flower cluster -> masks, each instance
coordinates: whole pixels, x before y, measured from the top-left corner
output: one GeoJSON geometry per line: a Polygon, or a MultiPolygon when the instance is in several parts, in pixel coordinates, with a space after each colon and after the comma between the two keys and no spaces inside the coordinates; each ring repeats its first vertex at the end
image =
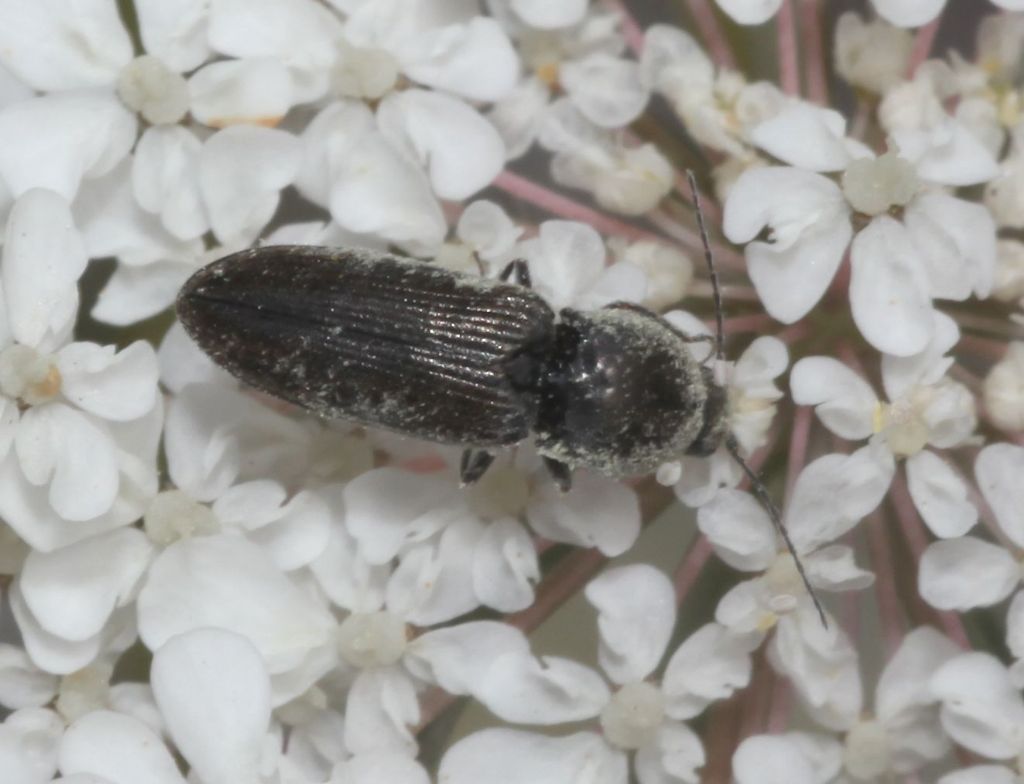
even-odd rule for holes
{"type": "Polygon", "coordinates": [[[944,50],[939,24],[963,11],[942,0],[870,0],[864,16],[810,0],[691,0],[689,20],[638,20],[620,0],[0,0],[0,781],[81,784],[514,784],[615,783],[864,784],[911,776],[946,784],[1003,784],[1024,779],[1024,233],[1024,1],[972,4],[973,53],[944,50]],[[391,250],[462,274],[496,277],[511,260],[526,259],[534,288],[557,311],[628,303],[652,310],[688,336],[712,336],[718,287],[703,273],[705,241],[723,279],[729,361],[698,340],[686,345],[725,392],[729,444],[708,457],[678,454],[645,479],[577,471],[568,493],[555,487],[529,440],[503,453],[476,485],[459,486],[459,445],[430,444],[345,421],[325,421],[248,389],[201,353],[170,314],[178,289],[209,261],[257,244],[306,244],[391,250]],[[698,227],[686,175],[692,168],[705,193],[706,235],[698,227]],[[773,528],[764,493],[778,499],[792,552],[773,528]],[[767,488],[753,487],[729,448],[745,456],[767,488]],[[766,52],[779,58],[770,79],[739,62],[766,62],[766,52]],[[826,606],[821,618],[801,579],[804,574],[826,606]],[[753,58],[732,48],[739,35],[758,46],[753,58]],[[669,524],[689,508],[696,526],[669,524]]]}

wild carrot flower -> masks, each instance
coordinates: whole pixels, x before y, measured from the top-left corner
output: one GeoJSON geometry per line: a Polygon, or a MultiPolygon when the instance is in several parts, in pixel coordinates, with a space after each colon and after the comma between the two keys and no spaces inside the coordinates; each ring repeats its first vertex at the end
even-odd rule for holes
{"type": "Polygon", "coordinates": [[[672,10],[621,0],[55,0],[45,3],[0,0],[0,590],[0,780],[105,784],[406,784],[735,781],[745,784],[912,781],[1007,783],[1024,777],[1024,523],[1024,86],[1024,3],[873,0],[843,14],[823,0],[693,0],[672,10]],[[555,488],[529,440],[503,453],[475,486],[459,486],[459,445],[438,445],[309,415],[247,389],[199,352],[169,311],[184,280],[205,263],[253,244],[313,244],[391,250],[465,274],[495,277],[511,259],[527,260],[535,290],[556,309],[596,310],[617,301],[654,310],[684,334],[711,336],[717,315],[686,172],[695,172],[724,299],[727,357],[717,359],[703,341],[687,345],[725,391],[727,428],[766,490],[755,487],[725,447],[709,457],[676,454],[649,477],[612,478],[580,469],[568,493],[555,488]],[[780,508],[794,551],[773,530],[763,494],[780,508]],[[806,591],[796,559],[824,604],[823,623],[806,591]]]}

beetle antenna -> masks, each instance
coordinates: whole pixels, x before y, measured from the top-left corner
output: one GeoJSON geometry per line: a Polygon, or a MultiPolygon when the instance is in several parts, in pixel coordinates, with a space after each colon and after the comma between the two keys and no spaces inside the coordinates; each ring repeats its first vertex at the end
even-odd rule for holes
{"type": "Polygon", "coordinates": [[[783,522],[779,511],[762,481],[757,474],[747,463],[740,452],[739,445],[735,437],[730,432],[725,439],[725,446],[750,481],[753,491],[767,512],[775,529],[784,542],[789,553],[793,558],[800,577],[813,602],[815,608],[824,627],[828,628],[827,617],[815,591],[811,584],[798,554],[790,538],[783,522]]]}
{"type": "MultiPolygon", "coordinates": [[[[793,558],[799,575],[811,599],[824,627],[828,628],[827,617],[815,591],[810,583],[803,565],[786,529],[779,511],[762,481],[745,460],[740,451],[738,442],[732,434],[728,433],[725,439],[726,448],[750,481],[753,491],[768,514],[773,526],[785,544],[789,553],[793,558]]],[[[692,196],[706,263],[708,268],[712,289],[716,323],[716,358],[720,360],[724,359],[724,329],[721,291],[695,176],[693,170],[687,169],[686,174],[692,196]]]]}
{"type": "Polygon", "coordinates": [[[716,324],[716,337],[715,341],[716,359],[724,360],[724,332],[722,300],[718,277],[714,262],[708,233],[702,209],[699,192],[693,170],[687,169],[686,174],[691,191],[706,263],[709,271],[710,280],[712,287],[716,324]]]}

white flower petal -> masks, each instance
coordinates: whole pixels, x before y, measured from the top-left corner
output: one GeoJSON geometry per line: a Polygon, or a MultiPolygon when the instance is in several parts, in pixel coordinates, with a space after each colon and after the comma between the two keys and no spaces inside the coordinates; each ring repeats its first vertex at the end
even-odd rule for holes
{"type": "Polygon", "coordinates": [[[493,125],[471,107],[459,99],[430,91],[414,89],[391,93],[382,100],[377,112],[377,121],[382,133],[396,143],[408,145],[421,163],[427,167],[434,192],[442,199],[459,200],[467,198],[490,183],[503,167],[505,158],[504,144],[493,125]]]}
{"type": "Polygon", "coordinates": [[[734,586],[720,599],[715,611],[715,620],[735,634],[745,634],[757,631],[765,617],[770,615],[770,592],[763,577],[759,577],[741,582],[734,586]]]}
{"type": "Polygon", "coordinates": [[[211,227],[219,240],[226,245],[251,243],[264,228],[277,209],[280,190],[291,183],[297,174],[301,155],[298,140],[287,132],[269,128],[239,125],[226,128],[216,133],[205,142],[199,157],[199,187],[208,210],[211,227]]]}
{"type": "Polygon", "coordinates": [[[695,717],[712,701],[726,699],[749,683],[752,670],[752,653],[758,646],[762,638],[760,634],[737,634],[717,623],[708,623],[689,636],[671,656],[662,678],[662,689],[666,699],[666,713],[675,719],[683,720],[695,717]]]}
{"type": "Polygon", "coordinates": [[[9,594],[10,607],[26,651],[34,665],[44,671],[61,675],[66,675],[81,669],[95,661],[105,644],[109,635],[98,634],[85,640],[75,641],[63,639],[47,632],[34,617],[24,601],[18,583],[15,583],[9,594]]]}
{"type": "Polygon", "coordinates": [[[391,611],[399,614],[409,622],[419,626],[430,626],[447,621],[476,609],[480,604],[473,590],[473,552],[482,532],[482,522],[470,517],[463,517],[448,524],[437,540],[414,547],[404,553],[387,586],[385,603],[391,611]]]}
{"type": "Polygon", "coordinates": [[[745,171],[731,188],[724,209],[723,230],[727,238],[736,243],[749,243],[745,250],[750,276],[768,312],[775,318],[786,323],[793,323],[806,314],[817,302],[830,284],[847,248],[852,233],[848,207],[837,185],[821,175],[792,168],[764,167],[745,171]],[[751,241],[766,228],[771,231],[771,242],[751,241]]]}
{"type": "Polygon", "coordinates": [[[935,608],[962,612],[975,607],[992,605],[1006,598],[1020,581],[1019,566],[1011,554],[999,546],[971,537],[962,537],[934,542],[924,551],[919,564],[918,585],[920,595],[935,608]]]}
{"type": "Polygon", "coordinates": [[[420,709],[413,682],[399,667],[379,667],[360,672],[353,683],[347,697],[345,716],[345,745],[352,754],[384,751],[401,753],[406,756],[414,756],[416,745],[411,729],[420,719],[420,709]]]}
{"type": "Polygon", "coordinates": [[[1020,750],[1020,733],[1024,723],[1024,703],[1006,668],[989,653],[969,652],[951,659],[935,672],[930,682],[932,694],[942,702],[941,718],[944,728],[956,742],[989,758],[998,759],[1016,758],[1020,750]]]}
{"type": "Polygon", "coordinates": [[[21,3],[16,0],[4,0],[0,5],[0,18],[4,19],[0,34],[0,63],[35,89],[44,92],[109,85],[114,82],[120,69],[132,59],[132,44],[122,24],[116,7],[102,0],[84,0],[80,2],[38,3],[21,3]]]}
{"type": "Polygon", "coordinates": [[[628,776],[627,760],[624,754],[611,749],[603,739],[595,733],[582,732],[560,738],[505,728],[494,728],[477,732],[462,739],[449,748],[441,762],[438,779],[446,784],[478,784],[485,781],[489,784],[565,784],[569,782],[625,782],[628,776]]]}
{"type": "Polygon", "coordinates": [[[790,385],[794,403],[801,405],[813,405],[819,417],[829,430],[843,438],[854,440],[868,438],[873,432],[873,423],[878,404],[878,400],[870,385],[845,364],[831,357],[815,356],[801,359],[794,365],[790,377],[790,385]]]}
{"type": "Polygon", "coordinates": [[[156,356],[150,343],[138,340],[115,354],[112,346],[104,347],[91,343],[77,342],[64,347],[57,353],[57,366],[62,376],[62,392],[67,399],[89,413],[112,421],[126,421],[139,418],[151,410],[156,403],[158,371],[156,356]]]}
{"type": "Polygon", "coordinates": [[[66,337],[77,315],[78,301],[77,281],[85,268],[87,256],[81,235],[75,228],[67,201],[52,191],[34,188],[18,199],[11,211],[7,223],[0,274],[7,321],[13,338],[18,342],[45,350],[53,348],[66,337]]]}
{"type": "Polygon", "coordinates": [[[453,485],[438,477],[411,473],[393,468],[380,468],[364,473],[350,482],[344,490],[347,529],[359,543],[360,555],[372,564],[384,564],[393,559],[408,539],[414,541],[435,531],[452,518],[453,510],[445,511],[441,509],[442,501],[453,493],[453,485]]]}
{"type": "Polygon", "coordinates": [[[853,527],[866,515],[876,508],[889,488],[895,469],[895,464],[888,450],[869,444],[850,455],[830,454],[817,459],[804,467],[796,481],[791,499],[785,511],[787,530],[798,552],[806,553],[834,540],[853,527]]]}
{"type": "Polygon", "coordinates": [[[18,455],[23,467],[45,465],[45,473],[33,478],[26,469],[30,481],[36,478],[48,483],[48,499],[54,511],[66,520],[87,521],[109,511],[117,496],[120,474],[116,446],[110,435],[88,416],[63,404],[53,403],[44,407],[37,407],[23,415],[21,426],[28,433],[27,423],[34,422],[39,426],[32,429],[33,437],[23,439],[20,429],[16,444],[18,455]]]}
{"type": "Polygon", "coordinates": [[[494,101],[502,99],[514,88],[520,69],[519,57],[506,32],[494,18],[475,16],[463,25],[451,26],[444,30],[444,45],[436,48],[428,59],[406,65],[404,71],[411,79],[433,88],[475,101],[494,101]]]}
{"type": "Polygon", "coordinates": [[[785,343],[774,336],[763,335],[754,339],[737,360],[733,368],[730,385],[743,389],[746,397],[760,397],[766,399],[778,399],[783,395],[771,381],[784,373],[789,363],[789,354],[785,343]]]}
{"type": "Polygon", "coordinates": [[[472,557],[473,588],[476,596],[483,605],[505,613],[514,612],[528,608],[534,602],[534,586],[540,577],[540,573],[536,549],[528,532],[519,521],[509,518],[503,518],[488,525],[484,530],[474,550],[472,557]]]}
{"type": "Polygon", "coordinates": [[[194,267],[176,262],[168,262],[135,267],[119,264],[104,286],[90,314],[97,321],[116,326],[126,326],[151,317],[169,308],[174,302],[178,291],[187,279],[194,271],[194,267]]]}
{"type": "Polygon", "coordinates": [[[171,754],[158,735],[139,720],[126,715],[104,710],[90,712],[76,721],[66,730],[61,741],[59,755],[61,772],[66,776],[89,773],[117,784],[136,784],[143,781],[159,784],[185,784],[185,779],[181,775],[171,754]]]}
{"type": "Polygon", "coordinates": [[[768,648],[768,657],[776,671],[791,679],[798,695],[813,718],[819,724],[832,730],[847,730],[858,720],[863,706],[863,699],[857,653],[843,631],[834,625],[826,629],[808,603],[805,609],[789,613],[780,618],[768,648]]]}
{"type": "Polygon", "coordinates": [[[71,523],[57,514],[50,501],[48,487],[34,485],[25,476],[15,454],[9,453],[5,460],[0,461],[0,515],[18,535],[35,549],[49,551],[125,524],[139,517],[141,510],[120,509],[122,499],[118,499],[107,513],[88,520],[71,523]]]}
{"type": "Polygon", "coordinates": [[[648,94],[641,80],[639,65],[635,62],[600,52],[595,52],[582,58],[565,62],[559,72],[560,83],[581,113],[590,121],[603,128],[620,128],[627,125],[639,116],[647,102],[648,94]]]}
{"type": "Polygon", "coordinates": [[[1006,643],[1012,654],[1019,659],[1024,658],[1024,592],[1018,591],[1014,596],[1007,611],[1006,626],[1006,643]]]}
{"type": "Polygon", "coordinates": [[[378,782],[382,784],[430,784],[431,780],[426,770],[415,760],[404,758],[385,751],[359,754],[335,766],[331,776],[331,784],[372,784],[378,782]]]}
{"type": "Polygon", "coordinates": [[[0,138],[17,141],[0,145],[0,176],[15,197],[32,188],[41,187],[55,191],[69,200],[73,199],[83,178],[99,176],[111,170],[129,151],[135,140],[137,121],[109,91],[74,91],[46,95],[19,102],[0,110],[0,138]]]}
{"type": "Polygon", "coordinates": [[[485,200],[477,200],[470,203],[459,217],[456,230],[457,237],[471,247],[485,260],[497,260],[510,251],[523,230],[515,224],[498,204],[485,200]]]}
{"type": "Polygon", "coordinates": [[[373,612],[383,607],[386,583],[391,573],[390,564],[372,565],[358,555],[357,542],[345,528],[342,510],[341,486],[337,485],[321,489],[332,513],[330,537],[326,548],[309,566],[321,587],[333,603],[352,612],[373,612]]]}
{"type": "Polygon", "coordinates": [[[774,530],[766,513],[757,501],[747,493],[727,487],[718,492],[713,499],[699,508],[697,520],[701,531],[711,542],[717,554],[732,567],[745,571],[761,571],[767,568],[775,558],[777,553],[774,530]]]}
{"type": "Polygon", "coordinates": [[[560,657],[544,657],[540,660],[529,654],[510,652],[497,658],[478,683],[475,696],[494,714],[509,722],[548,725],[596,717],[610,697],[608,686],[598,673],[588,667],[560,657]]]}
{"type": "Polygon", "coordinates": [[[777,13],[783,0],[716,0],[717,5],[736,22],[743,25],[758,25],[767,21],[777,13]]]}
{"type": "Polygon", "coordinates": [[[750,132],[751,141],[771,155],[787,164],[806,170],[818,172],[833,172],[843,170],[851,160],[844,142],[845,120],[839,112],[802,102],[794,102],[772,117],[756,125],[750,132]]]}
{"type": "Polygon", "coordinates": [[[599,278],[605,266],[605,248],[599,233],[588,225],[573,221],[549,220],[541,224],[538,238],[521,243],[520,251],[529,263],[534,287],[557,310],[570,304],[599,278]]]}
{"type": "Polygon", "coordinates": [[[150,560],[153,548],[146,536],[137,529],[123,528],[47,553],[32,551],[26,561],[20,579],[22,595],[26,604],[43,628],[55,635],[72,641],[83,641],[99,633],[115,608],[129,601],[150,560]],[[69,584],[76,586],[73,592],[66,591],[69,584]]]}
{"type": "Polygon", "coordinates": [[[993,154],[966,124],[959,120],[946,117],[933,126],[922,129],[893,128],[890,132],[890,143],[904,157],[913,162],[917,173],[922,179],[942,185],[955,186],[964,186],[982,183],[995,178],[999,173],[999,166],[993,154]]]}
{"type": "Polygon", "coordinates": [[[655,741],[644,746],[637,750],[634,763],[638,780],[642,784],[667,784],[679,781],[689,784],[699,784],[701,778],[697,771],[706,763],[705,751],[698,735],[686,725],[678,722],[663,722],[658,731],[655,741]]]}
{"type": "Polygon", "coordinates": [[[933,311],[933,331],[931,340],[922,352],[906,357],[899,357],[888,354],[883,355],[881,366],[883,385],[886,395],[890,401],[895,401],[913,391],[914,386],[931,386],[939,382],[953,363],[953,359],[944,355],[960,340],[960,329],[951,317],[939,311],[933,311]]]}
{"type": "Polygon", "coordinates": [[[191,239],[200,236],[209,229],[209,223],[199,190],[198,175],[199,160],[202,144],[195,134],[178,125],[149,127],[143,134],[136,147],[132,162],[132,180],[133,192],[142,208],[159,216],[163,227],[180,239],[191,239]]]}
{"type": "Polygon", "coordinates": [[[610,479],[585,472],[577,472],[574,477],[572,490],[563,494],[552,484],[546,483],[535,494],[527,508],[527,519],[534,530],[550,539],[586,547],[595,547],[610,558],[626,551],[635,542],[640,530],[640,510],[636,494],[631,488],[610,479]]]}
{"type": "Polygon", "coordinates": [[[151,680],[154,696],[176,747],[191,766],[191,772],[206,784],[227,784],[257,780],[264,738],[269,728],[271,711],[271,682],[259,652],[246,638],[222,629],[204,627],[172,638],[154,653],[151,666],[151,680]]]}
{"type": "Polygon", "coordinates": [[[919,27],[933,20],[941,12],[947,0],[871,0],[879,15],[897,27],[919,27]]]}
{"type": "Polygon", "coordinates": [[[15,710],[44,706],[56,697],[59,682],[57,676],[36,667],[24,650],[9,643],[0,643],[0,705],[9,710],[15,710]]]}
{"type": "Polygon", "coordinates": [[[51,781],[57,770],[58,748],[63,730],[63,719],[52,710],[30,708],[20,710],[8,715],[0,727],[0,769],[5,775],[5,782],[10,781],[16,784],[41,784],[51,781]]]}
{"type": "Polygon", "coordinates": [[[932,337],[933,323],[930,295],[931,290],[921,253],[914,245],[904,226],[888,216],[875,217],[854,239],[851,251],[851,279],[850,294],[852,314],[861,334],[878,350],[899,356],[908,356],[922,351],[932,337]]]}
{"type": "Polygon", "coordinates": [[[906,465],[909,492],[919,513],[933,534],[941,538],[959,537],[965,534],[978,520],[978,511],[968,498],[968,489],[966,484],[950,466],[933,452],[925,450],[908,458],[906,465]]]}
{"type": "Polygon", "coordinates": [[[846,591],[863,589],[873,584],[875,578],[874,574],[857,566],[854,560],[854,552],[849,546],[834,544],[822,548],[804,556],[803,562],[808,578],[812,585],[823,590],[834,591],[846,591]]]}
{"type": "Polygon", "coordinates": [[[755,735],[744,740],[737,749],[732,760],[733,771],[737,784],[822,784],[833,779],[842,767],[842,748],[836,740],[828,736],[799,732],[790,732],[778,735],[755,735]]]}
{"type": "Polygon", "coordinates": [[[1004,533],[1019,547],[1024,547],[1024,523],[1020,511],[1024,506],[1024,484],[1020,481],[1024,473],[1024,448],[1010,443],[989,444],[978,453],[975,465],[975,476],[979,489],[992,510],[997,523],[1004,533]]]}
{"type": "Polygon", "coordinates": [[[146,52],[157,57],[178,73],[192,71],[208,58],[210,51],[207,41],[206,26],[209,3],[205,0],[178,0],[172,4],[162,0],[135,0],[135,6],[138,17],[142,41],[146,52]]]}
{"type": "Polygon", "coordinates": [[[994,284],[996,265],[996,225],[990,211],[983,205],[961,200],[940,191],[934,191],[917,196],[905,209],[904,222],[915,246],[921,251],[923,262],[931,284],[931,294],[934,298],[965,300],[973,293],[980,297],[988,297],[994,284]]]}
{"type": "Polygon", "coordinates": [[[947,661],[962,652],[951,640],[931,627],[918,627],[907,634],[881,674],[876,690],[875,709],[880,720],[888,726],[898,727],[901,719],[909,713],[931,703],[936,699],[929,686],[932,675],[947,661]]]}
{"type": "Polygon", "coordinates": [[[350,231],[378,236],[382,239],[407,245],[411,252],[432,255],[443,240],[447,230],[446,222],[426,175],[414,161],[381,133],[369,131],[352,144],[346,155],[332,160],[333,179],[330,190],[329,205],[331,215],[339,225],[350,231]]]}
{"type": "Polygon", "coordinates": [[[270,127],[277,126],[293,103],[292,82],[288,69],[279,60],[264,57],[219,61],[206,65],[191,76],[188,82],[191,114],[197,121],[214,128],[224,128],[231,125],[248,123],[270,127]]]}
{"type": "Polygon", "coordinates": [[[296,102],[308,102],[319,98],[327,91],[329,70],[337,57],[337,47],[342,34],[342,23],[330,9],[312,0],[214,0],[210,4],[208,41],[211,47],[220,53],[238,58],[265,57],[276,59],[289,67],[293,75],[296,102]]]}
{"type": "Polygon", "coordinates": [[[409,643],[403,662],[415,675],[426,681],[435,683],[451,694],[472,694],[486,677],[491,664],[505,654],[529,655],[529,642],[523,633],[510,625],[492,621],[475,621],[446,627],[424,633],[409,643]]]}
{"type": "Polygon", "coordinates": [[[567,27],[577,24],[583,20],[587,9],[587,0],[564,0],[558,3],[551,3],[544,0],[510,0],[511,8],[522,21],[531,26],[543,30],[548,30],[567,27]]]}
{"type": "Polygon", "coordinates": [[[262,654],[271,673],[279,673],[296,666],[310,650],[326,643],[336,623],[328,611],[302,592],[277,569],[262,549],[238,536],[224,534],[182,540],[170,546],[153,562],[137,601],[140,637],[151,650],[157,650],[172,637],[194,629],[211,626],[233,631],[249,639],[262,654]]]}
{"type": "Polygon", "coordinates": [[[1009,768],[997,765],[976,765],[944,775],[937,780],[936,784],[1015,784],[1018,779],[1017,774],[1009,768]]]}
{"type": "Polygon", "coordinates": [[[621,685],[642,680],[649,676],[661,661],[674,627],[676,611],[674,587],[664,573],[646,564],[636,564],[608,570],[589,582],[585,589],[585,596],[598,612],[600,643],[598,655],[600,666],[613,682],[621,685]]]}
{"type": "Polygon", "coordinates": [[[641,268],[629,262],[621,261],[608,266],[594,284],[575,301],[575,306],[583,310],[596,310],[615,302],[633,302],[638,304],[644,300],[648,291],[648,277],[641,268]]]}

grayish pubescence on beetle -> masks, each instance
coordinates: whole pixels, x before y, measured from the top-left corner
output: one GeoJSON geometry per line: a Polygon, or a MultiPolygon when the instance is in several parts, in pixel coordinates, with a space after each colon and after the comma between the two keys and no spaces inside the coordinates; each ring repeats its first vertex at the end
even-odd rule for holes
{"type": "Polygon", "coordinates": [[[561,311],[552,359],[543,376],[549,383],[542,389],[541,416],[535,428],[539,453],[573,466],[586,466],[612,476],[649,473],[662,463],[687,452],[700,439],[702,449],[715,450],[724,432],[724,418],[719,410],[709,411],[709,395],[717,392],[715,402],[725,398],[711,380],[710,373],[693,357],[684,341],[663,319],[640,309],[614,306],[585,314],[571,309],[561,311]],[[715,422],[706,422],[705,415],[717,415],[715,422]]]}

